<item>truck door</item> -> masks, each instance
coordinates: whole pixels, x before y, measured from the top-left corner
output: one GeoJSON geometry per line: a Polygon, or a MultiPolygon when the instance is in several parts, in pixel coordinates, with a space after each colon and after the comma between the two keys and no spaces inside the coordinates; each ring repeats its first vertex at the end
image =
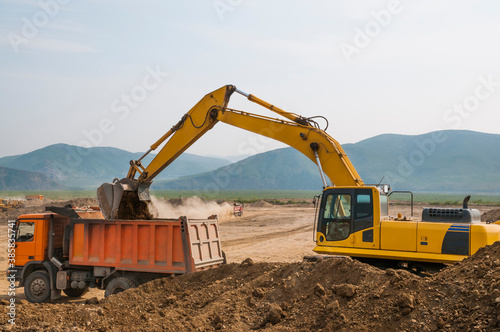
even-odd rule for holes
{"type": "Polygon", "coordinates": [[[35,260],[36,253],[36,249],[35,232],[37,231],[35,226],[37,222],[34,220],[18,220],[16,227],[16,237],[15,266],[23,266],[30,261],[35,260]]]}

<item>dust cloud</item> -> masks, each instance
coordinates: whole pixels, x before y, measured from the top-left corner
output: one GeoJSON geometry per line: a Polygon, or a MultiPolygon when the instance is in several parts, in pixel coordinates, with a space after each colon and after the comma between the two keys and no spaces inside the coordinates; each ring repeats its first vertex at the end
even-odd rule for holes
{"type": "Polygon", "coordinates": [[[185,216],[191,219],[206,219],[212,215],[217,215],[219,220],[220,221],[224,221],[233,217],[233,206],[226,202],[219,204],[214,201],[205,201],[196,196],[182,199],[174,204],[164,199],[153,196],[151,198],[157,217],[162,218],[177,218],[181,216],[185,216]]]}

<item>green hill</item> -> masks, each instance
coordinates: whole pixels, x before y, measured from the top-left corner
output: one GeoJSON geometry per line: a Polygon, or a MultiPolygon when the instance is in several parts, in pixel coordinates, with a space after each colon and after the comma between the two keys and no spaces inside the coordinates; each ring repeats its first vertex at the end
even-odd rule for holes
{"type": "Polygon", "coordinates": [[[366,183],[377,183],[384,177],[383,183],[390,183],[394,189],[403,189],[440,192],[479,192],[500,193],[500,135],[466,131],[449,130],[413,136],[388,134],[378,136],[353,144],[344,145],[345,151],[366,183]]]}
{"type": "MultiPolygon", "coordinates": [[[[85,148],[63,144],[56,144],[25,154],[0,158],[0,166],[16,169],[41,173],[56,182],[63,184],[67,187],[76,188],[93,188],[104,182],[110,182],[116,177],[125,177],[128,171],[130,160],[140,158],[144,153],[133,153],[111,147],[101,147],[85,148]]],[[[182,155],[157,177],[157,180],[179,177],[213,170],[230,163],[229,161],[219,158],[202,157],[186,153],[182,155]]],[[[147,165],[155,155],[150,155],[143,160],[147,165]]]]}
{"type": "Polygon", "coordinates": [[[0,190],[55,190],[68,189],[63,186],[53,181],[43,174],[40,173],[0,167],[0,190]]]}
{"type": "MultiPolygon", "coordinates": [[[[365,183],[390,183],[395,190],[407,190],[445,192],[471,192],[500,193],[500,135],[489,134],[467,131],[443,131],[414,136],[389,134],[380,135],[354,144],[343,144],[344,149],[365,183]]],[[[322,186],[316,165],[304,156],[292,148],[285,148],[257,155],[211,172],[169,181],[155,181],[153,189],[237,190],[242,189],[290,189],[319,190],[322,186]]]]}

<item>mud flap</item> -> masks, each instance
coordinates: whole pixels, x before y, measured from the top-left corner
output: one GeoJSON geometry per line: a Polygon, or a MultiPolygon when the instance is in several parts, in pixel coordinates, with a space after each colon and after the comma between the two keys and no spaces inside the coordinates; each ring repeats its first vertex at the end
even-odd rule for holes
{"type": "Polygon", "coordinates": [[[61,298],[61,290],[59,289],[51,289],[51,295],[50,299],[53,300],[55,300],[61,298]]]}

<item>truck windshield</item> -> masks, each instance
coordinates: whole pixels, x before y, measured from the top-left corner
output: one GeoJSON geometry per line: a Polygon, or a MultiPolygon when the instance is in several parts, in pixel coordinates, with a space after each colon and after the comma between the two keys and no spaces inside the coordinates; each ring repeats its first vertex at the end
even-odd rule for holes
{"type": "Polygon", "coordinates": [[[19,222],[16,237],[16,242],[24,242],[33,241],[34,232],[35,230],[35,223],[33,222],[19,222]]]}

